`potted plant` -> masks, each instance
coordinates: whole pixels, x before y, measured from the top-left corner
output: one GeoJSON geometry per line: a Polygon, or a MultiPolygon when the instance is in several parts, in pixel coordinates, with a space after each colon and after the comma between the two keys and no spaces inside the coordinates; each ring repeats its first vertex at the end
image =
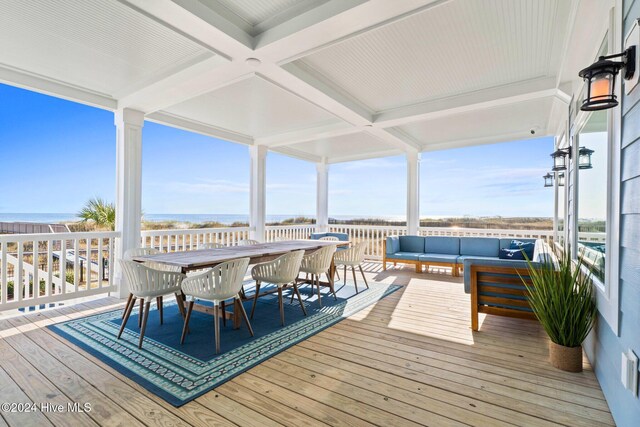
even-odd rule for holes
{"type": "Polygon", "coordinates": [[[527,296],[532,309],[550,338],[549,349],[550,362],[554,367],[571,372],[582,372],[582,344],[593,327],[597,309],[590,271],[585,273],[583,267],[583,260],[580,256],[575,265],[571,258],[570,251],[562,252],[556,264],[550,257],[544,257],[547,261],[540,267],[536,267],[527,259],[530,282],[523,280],[528,292],[527,296]]]}

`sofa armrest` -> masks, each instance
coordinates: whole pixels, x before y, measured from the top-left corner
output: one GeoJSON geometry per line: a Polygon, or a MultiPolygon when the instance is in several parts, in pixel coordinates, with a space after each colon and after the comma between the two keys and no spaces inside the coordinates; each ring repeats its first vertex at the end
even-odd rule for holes
{"type": "MultiPolygon", "coordinates": [[[[466,258],[463,263],[464,269],[464,287],[465,293],[469,294],[471,291],[471,276],[472,272],[471,265],[477,265],[485,267],[504,267],[518,269],[527,269],[528,265],[526,261],[516,260],[492,259],[466,258]]],[[[532,262],[532,266],[542,266],[542,263],[532,262]]]]}

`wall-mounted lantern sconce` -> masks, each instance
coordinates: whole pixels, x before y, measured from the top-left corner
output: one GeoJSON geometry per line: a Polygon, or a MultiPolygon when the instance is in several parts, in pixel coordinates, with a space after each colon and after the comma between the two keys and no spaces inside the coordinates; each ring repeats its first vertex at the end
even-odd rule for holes
{"type": "Polygon", "coordinates": [[[579,155],[578,162],[579,169],[591,169],[592,167],[591,156],[594,152],[594,150],[589,149],[585,147],[580,147],[579,151],[579,155]]]}
{"type": "Polygon", "coordinates": [[[565,174],[563,173],[559,173],[558,176],[558,186],[560,187],[564,187],[565,185],[565,174]]]}
{"type": "MultiPolygon", "coordinates": [[[[553,163],[552,171],[556,172],[566,170],[568,165],[568,161],[572,156],[572,151],[570,147],[562,149],[559,149],[552,153],[553,163]]],[[[591,169],[592,165],[591,156],[595,151],[584,147],[580,147],[578,153],[578,165],[579,169],[591,169]]]]}
{"type": "Polygon", "coordinates": [[[554,175],[550,174],[552,173],[547,173],[547,174],[543,176],[544,182],[544,187],[553,187],[553,183],[554,175]]]}
{"type": "Polygon", "coordinates": [[[634,76],[636,65],[636,46],[631,46],[623,52],[618,54],[599,57],[598,61],[579,72],[579,76],[584,79],[587,84],[587,92],[580,109],[584,111],[594,111],[608,109],[617,106],[619,103],[615,94],[615,82],[617,74],[620,70],[624,70],[623,77],[626,80],[631,80],[634,76]],[[622,58],[622,61],[612,61],[611,58],[622,58]]]}
{"type": "Polygon", "coordinates": [[[553,164],[552,171],[561,171],[567,169],[568,161],[571,157],[571,148],[565,148],[563,149],[559,149],[552,153],[551,156],[553,159],[553,164]]]}

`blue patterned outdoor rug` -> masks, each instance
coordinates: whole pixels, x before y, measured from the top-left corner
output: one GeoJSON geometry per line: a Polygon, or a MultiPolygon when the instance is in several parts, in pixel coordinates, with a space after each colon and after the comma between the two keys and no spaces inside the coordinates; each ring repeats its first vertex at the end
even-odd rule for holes
{"type": "MultiPolygon", "coordinates": [[[[255,336],[251,337],[244,323],[235,331],[230,320],[224,328],[221,323],[221,354],[215,355],[213,316],[193,311],[189,326],[191,330],[182,346],[180,342],[183,320],[174,301],[164,301],[164,325],[159,325],[159,315],[154,306],[149,315],[143,348],[137,348],[139,334],[137,305],[131,316],[121,339],[116,339],[121,322],[122,310],[107,312],[48,326],[55,332],[88,352],[175,406],[181,406],[269,358],[374,303],[397,290],[400,286],[372,282],[369,289],[361,290],[357,295],[353,286],[336,284],[337,302],[323,287],[322,308],[318,306],[316,296],[312,295],[308,286],[301,287],[301,293],[309,316],[304,316],[296,298],[291,302],[288,296],[285,301],[285,327],[281,327],[277,296],[273,294],[259,298],[252,324],[255,336]]],[[[251,302],[244,302],[248,315],[251,309],[251,302]]],[[[247,286],[247,291],[252,293],[253,287],[247,286]]]]}

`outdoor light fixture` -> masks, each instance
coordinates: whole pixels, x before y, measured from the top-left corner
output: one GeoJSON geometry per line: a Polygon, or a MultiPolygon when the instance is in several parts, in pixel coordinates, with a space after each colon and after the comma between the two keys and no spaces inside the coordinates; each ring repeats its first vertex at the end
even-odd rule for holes
{"type": "Polygon", "coordinates": [[[563,149],[559,149],[552,153],[551,156],[553,159],[553,164],[552,171],[559,171],[566,170],[567,168],[568,161],[571,157],[571,148],[565,148],[563,149]]]}
{"type": "Polygon", "coordinates": [[[598,61],[579,72],[579,76],[584,79],[587,84],[587,92],[580,109],[583,111],[594,111],[608,109],[617,106],[619,103],[615,94],[615,84],[616,76],[622,68],[624,71],[623,78],[630,81],[634,76],[636,65],[636,46],[631,46],[623,52],[618,54],[599,57],[598,61]],[[612,61],[611,58],[622,58],[622,61],[612,61]]]}
{"type": "MultiPolygon", "coordinates": [[[[568,159],[571,159],[572,153],[571,147],[559,149],[552,153],[553,163],[552,171],[556,172],[559,171],[563,171],[567,169],[568,159]]],[[[595,151],[581,146],[578,151],[578,169],[591,169],[592,167],[591,156],[595,151]]]]}
{"type": "Polygon", "coordinates": [[[558,176],[558,186],[560,187],[564,187],[565,185],[565,174],[563,173],[559,173],[558,176]]]}
{"type": "Polygon", "coordinates": [[[553,183],[554,175],[550,174],[552,173],[547,173],[547,174],[543,176],[544,182],[544,187],[553,187],[553,183]]]}
{"type": "Polygon", "coordinates": [[[579,169],[591,169],[592,167],[591,156],[594,152],[594,150],[589,149],[585,147],[580,147],[579,151],[578,164],[579,169]]]}

